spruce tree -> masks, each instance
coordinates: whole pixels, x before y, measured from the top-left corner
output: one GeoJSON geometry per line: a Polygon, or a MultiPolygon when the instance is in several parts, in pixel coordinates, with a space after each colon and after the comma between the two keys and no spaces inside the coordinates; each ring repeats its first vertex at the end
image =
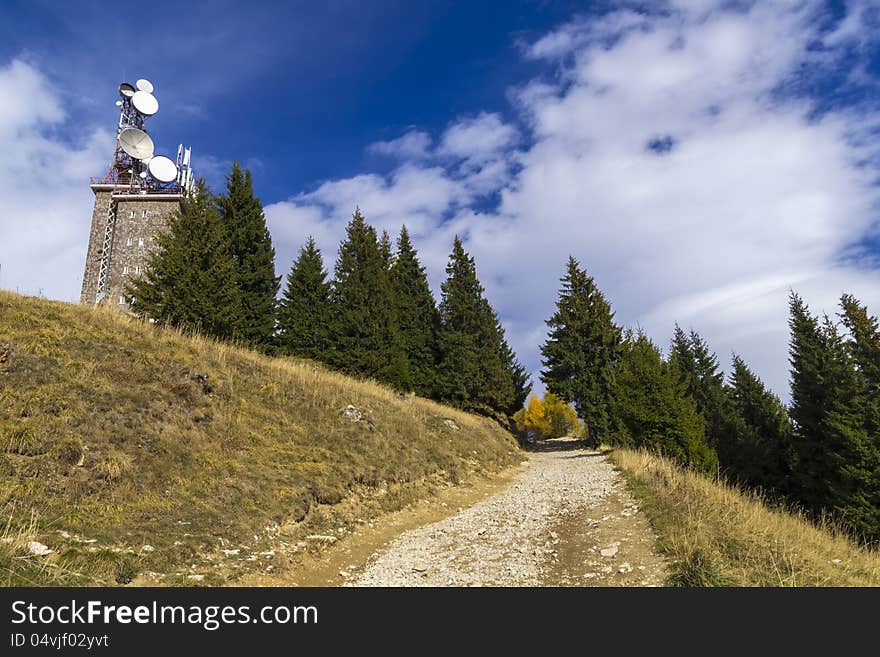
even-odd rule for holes
{"type": "Polygon", "coordinates": [[[841,319],[849,334],[847,347],[857,372],[857,402],[861,408],[864,439],[857,457],[850,466],[852,475],[859,480],[860,484],[857,494],[860,508],[850,513],[850,522],[867,538],[875,543],[880,541],[880,324],[854,296],[845,294],[841,299],[841,319]]]}
{"type": "Polygon", "coordinates": [[[438,357],[438,347],[439,313],[429,285],[425,269],[420,263],[405,226],[403,226],[397,241],[397,253],[390,270],[390,282],[398,323],[400,344],[409,365],[410,383],[413,391],[420,396],[431,397],[436,391],[435,373],[438,357]]]}
{"type": "Polygon", "coordinates": [[[675,365],[663,360],[659,350],[643,332],[634,335],[629,331],[621,346],[619,360],[614,364],[616,387],[610,409],[620,423],[620,430],[605,438],[614,443],[656,451],[685,465],[707,473],[714,472],[718,463],[716,453],[704,440],[705,429],[703,419],[680,377],[679,371],[675,365]]]}
{"type": "Polygon", "coordinates": [[[871,453],[875,438],[869,434],[865,421],[866,415],[865,381],[858,369],[850,347],[839,333],[834,323],[827,317],[820,323],[796,294],[792,294],[790,306],[792,403],[791,416],[795,424],[796,486],[795,495],[800,502],[815,513],[830,512],[858,534],[875,539],[879,536],[877,512],[871,497],[876,478],[876,464],[871,453]]]}
{"type": "Polygon", "coordinates": [[[345,372],[374,378],[402,389],[410,389],[409,367],[399,339],[396,314],[387,261],[382,251],[374,228],[366,223],[358,208],[347,226],[346,238],[340,245],[331,292],[332,313],[329,360],[331,364],[345,372]]]}
{"type": "Polygon", "coordinates": [[[251,173],[236,162],[227,178],[226,193],[217,198],[217,206],[230,237],[230,250],[236,266],[236,281],[241,294],[241,310],[240,332],[243,339],[253,346],[264,347],[272,341],[275,330],[275,307],[280,278],[275,275],[274,263],[275,253],[259,199],[254,196],[251,173]]]}
{"type": "Polygon", "coordinates": [[[730,396],[734,403],[739,420],[734,460],[726,465],[727,473],[739,481],[781,495],[788,495],[791,490],[792,464],[792,426],[786,410],[778,397],[768,390],[762,382],[739,356],[734,354],[730,396]]]}
{"type": "Polygon", "coordinates": [[[327,273],[324,269],[322,257],[313,238],[309,237],[308,241],[301,249],[287,276],[286,283],[278,309],[278,342],[282,353],[319,360],[325,360],[327,353],[330,322],[330,284],[327,280],[327,273]]]}
{"type": "Polygon", "coordinates": [[[693,329],[687,334],[676,323],[671,346],[670,360],[678,370],[689,395],[694,399],[698,410],[706,422],[706,434],[705,441],[716,450],[722,467],[725,471],[738,461],[737,449],[738,433],[741,427],[733,404],[716,356],[711,350],[707,342],[693,329]]]}
{"type": "Polygon", "coordinates": [[[441,355],[437,373],[438,397],[446,402],[476,411],[505,411],[513,405],[515,388],[511,374],[502,359],[503,336],[497,316],[483,295],[484,290],[477,277],[474,259],[466,253],[460,240],[456,235],[446,271],[448,276],[441,286],[442,296],[439,308],[441,321],[438,342],[441,355]]]}
{"type": "Polygon", "coordinates": [[[614,419],[610,410],[614,387],[612,372],[620,353],[621,331],[614,323],[611,307],[593,280],[580,266],[576,259],[570,256],[553,316],[546,321],[549,328],[548,339],[541,348],[544,368],[540,376],[549,391],[574,405],[579,417],[586,422],[590,438],[595,443],[614,430],[614,419]]]}
{"type": "Polygon", "coordinates": [[[167,230],[157,236],[157,249],[149,256],[143,275],[131,281],[126,290],[133,311],[146,318],[221,338],[232,338],[240,336],[241,310],[241,294],[236,284],[236,267],[230,253],[228,233],[214,206],[212,197],[203,180],[199,180],[193,194],[182,201],[180,210],[172,217],[167,230]]]}

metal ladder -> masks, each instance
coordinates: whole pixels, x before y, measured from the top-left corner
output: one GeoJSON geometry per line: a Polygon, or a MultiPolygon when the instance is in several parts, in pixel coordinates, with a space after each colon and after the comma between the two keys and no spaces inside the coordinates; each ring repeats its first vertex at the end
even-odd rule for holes
{"type": "Polygon", "coordinates": [[[107,295],[109,268],[115,229],[117,204],[111,195],[108,205],[105,232],[103,241],[96,293],[95,304],[100,303],[107,295]]]}

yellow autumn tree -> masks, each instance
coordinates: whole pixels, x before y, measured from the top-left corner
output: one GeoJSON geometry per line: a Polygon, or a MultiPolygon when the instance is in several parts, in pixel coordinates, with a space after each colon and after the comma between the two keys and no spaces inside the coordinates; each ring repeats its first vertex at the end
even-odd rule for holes
{"type": "Polygon", "coordinates": [[[579,425],[576,413],[570,405],[551,393],[547,393],[543,400],[534,395],[530,397],[526,406],[514,415],[514,419],[519,430],[523,431],[536,440],[545,440],[574,434],[577,430],[579,425]]]}

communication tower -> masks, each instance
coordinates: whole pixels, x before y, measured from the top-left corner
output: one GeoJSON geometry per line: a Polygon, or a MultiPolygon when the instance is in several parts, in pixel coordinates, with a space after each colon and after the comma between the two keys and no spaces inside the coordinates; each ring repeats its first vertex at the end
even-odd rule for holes
{"type": "Polygon", "coordinates": [[[154,153],[155,145],[144,125],[147,119],[156,114],[159,108],[152,82],[140,78],[135,85],[124,83],[119,85],[119,98],[116,103],[120,110],[114,154],[108,173],[100,178],[92,178],[90,187],[95,195],[95,199],[80,302],[84,304],[106,303],[123,310],[129,309],[124,287],[130,279],[143,273],[149,253],[155,248],[155,238],[166,226],[171,215],[180,208],[180,202],[194,189],[194,176],[190,166],[191,148],[179,146],[176,160],[154,153]]]}

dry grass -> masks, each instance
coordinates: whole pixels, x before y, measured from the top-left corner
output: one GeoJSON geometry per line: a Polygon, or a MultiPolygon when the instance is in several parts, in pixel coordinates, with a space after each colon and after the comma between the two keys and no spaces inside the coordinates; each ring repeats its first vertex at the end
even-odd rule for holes
{"type": "MultiPolygon", "coordinates": [[[[476,474],[497,471],[519,460],[515,440],[495,423],[421,399],[404,398],[388,388],[342,376],[309,361],[278,359],[127,318],[116,312],[30,298],[0,291],[0,458],[0,510],[10,529],[47,543],[82,578],[0,576],[0,584],[124,582],[137,572],[184,573],[202,556],[228,545],[257,549],[269,527],[295,527],[288,539],[295,542],[298,533],[334,530],[402,506],[436,488],[476,474]],[[340,416],[347,404],[353,404],[372,421],[354,423],[340,416]],[[457,431],[443,423],[452,418],[461,430],[457,431]]],[[[0,570],[12,559],[7,552],[0,552],[0,570]]]]}
{"type": "Polygon", "coordinates": [[[743,491],[724,482],[711,480],[683,469],[663,458],[643,452],[615,449],[611,458],[625,475],[658,533],[660,549],[673,561],[671,584],[684,586],[880,586],[880,554],[862,547],[830,526],[818,526],[798,514],[772,507],[756,494],[743,491]]]}

